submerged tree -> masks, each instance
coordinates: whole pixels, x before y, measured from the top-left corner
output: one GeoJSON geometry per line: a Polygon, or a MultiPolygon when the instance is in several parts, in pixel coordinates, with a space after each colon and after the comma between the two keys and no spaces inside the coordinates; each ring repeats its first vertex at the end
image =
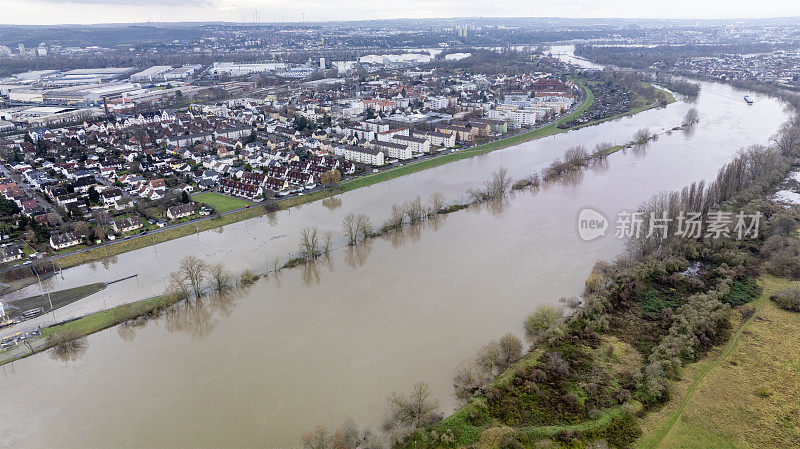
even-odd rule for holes
{"type": "Polygon", "coordinates": [[[698,122],[699,122],[699,114],[697,109],[693,107],[686,112],[683,122],[684,125],[692,125],[698,122]]]}
{"type": "Polygon", "coordinates": [[[207,263],[204,261],[194,256],[187,256],[182,259],[180,263],[180,273],[188,284],[195,295],[196,298],[200,298],[202,294],[203,283],[204,281],[207,269],[207,263]]]}
{"type": "Polygon", "coordinates": [[[319,255],[319,238],[317,226],[305,227],[301,232],[300,251],[301,255],[305,261],[312,261],[319,255]]]}
{"type": "Polygon", "coordinates": [[[410,429],[414,429],[420,426],[434,421],[439,407],[439,402],[431,398],[430,386],[424,382],[419,382],[413,385],[412,391],[408,394],[393,393],[389,400],[390,416],[392,420],[405,426],[410,429]]]}

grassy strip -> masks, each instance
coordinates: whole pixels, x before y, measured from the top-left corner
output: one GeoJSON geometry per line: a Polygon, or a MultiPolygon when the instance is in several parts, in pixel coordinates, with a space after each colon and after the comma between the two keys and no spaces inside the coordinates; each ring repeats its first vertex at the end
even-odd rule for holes
{"type": "Polygon", "coordinates": [[[181,296],[173,295],[164,295],[117,306],[110,309],[99,311],[60,325],[48,327],[42,330],[41,336],[44,338],[57,332],[75,332],[80,338],[135,318],[163,310],[181,300],[181,296]]]}
{"type": "Polygon", "coordinates": [[[659,447],[683,414],[693,394],[709,372],[720,364],[737,346],[743,333],[752,321],[752,317],[757,316],[769,300],[769,296],[781,283],[773,278],[762,278],[761,283],[765,288],[760,298],[754,302],[755,312],[752,316],[743,322],[732,336],[722,352],[717,358],[700,362],[700,367],[696,372],[685,394],[681,397],[674,410],[667,415],[663,424],[645,435],[638,441],[636,447],[642,449],[653,449],[659,447]]]}
{"type": "Polygon", "coordinates": [[[45,311],[50,311],[50,303],[52,300],[53,309],[57,309],[84,298],[105,289],[106,283],[94,283],[87,285],[71,288],[50,293],[49,298],[47,294],[43,294],[9,302],[9,304],[19,308],[20,313],[24,311],[38,307],[42,307],[45,311]]]}

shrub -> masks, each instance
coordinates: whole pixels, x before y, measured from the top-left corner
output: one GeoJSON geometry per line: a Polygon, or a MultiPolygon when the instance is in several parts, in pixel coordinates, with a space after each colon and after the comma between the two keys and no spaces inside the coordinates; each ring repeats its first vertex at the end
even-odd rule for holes
{"type": "Polygon", "coordinates": [[[795,312],[800,312],[800,288],[794,287],[789,288],[772,295],[770,299],[776,303],[782,309],[795,312]]]}
{"type": "Polygon", "coordinates": [[[517,181],[512,185],[512,190],[520,190],[531,185],[531,182],[527,179],[521,179],[517,181]]]}
{"type": "Polygon", "coordinates": [[[523,445],[512,436],[509,435],[504,437],[500,444],[500,449],[523,449],[523,445]]]}
{"type": "Polygon", "coordinates": [[[634,417],[626,413],[619,417],[613,417],[609,425],[603,433],[603,435],[609,444],[616,447],[627,447],[633,443],[642,433],[642,432],[634,417]]]}
{"type": "Polygon", "coordinates": [[[746,279],[734,281],[731,286],[728,294],[723,298],[723,302],[727,303],[733,306],[739,306],[750,302],[755,299],[760,295],[762,290],[754,278],[744,278],[746,279]]]}
{"type": "Polygon", "coordinates": [[[651,288],[645,292],[640,302],[640,307],[642,310],[644,316],[653,320],[660,318],[663,310],[667,308],[674,308],[678,306],[678,302],[676,298],[667,296],[655,289],[651,288]]]}
{"type": "Polygon", "coordinates": [[[250,285],[254,283],[259,279],[258,275],[253,273],[248,269],[241,273],[239,281],[241,286],[245,286],[250,285]]]}
{"type": "Polygon", "coordinates": [[[569,375],[569,365],[559,353],[551,352],[547,352],[544,357],[545,365],[546,370],[556,377],[559,378],[563,378],[569,375]]]}
{"type": "Polygon", "coordinates": [[[533,339],[543,332],[558,324],[562,317],[561,312],[552,306],[546,305],[540,305],[534,313],[530,314],[526,319],[524,324],[526,335],[529,339],[533,339]]]}
{"type": "Polygon", "coordinates": [[[502,362],[506,365],[513,363],[520,359],[522,356],[522,350],[523,348],[522,343],[518,337],[511,333],[509,333],[500,338],[499,344],[502,362]]]}

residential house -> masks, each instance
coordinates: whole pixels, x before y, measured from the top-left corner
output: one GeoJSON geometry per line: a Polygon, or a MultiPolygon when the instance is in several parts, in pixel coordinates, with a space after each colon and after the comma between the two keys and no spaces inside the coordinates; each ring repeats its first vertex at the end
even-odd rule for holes
{"type": "Polygon", "coordinates": [[[184,204],[170,207],[167,210],[167,217],[172,220],[174,220],[190,216],[194,213],[195,209],[195,205],[193,203],[184,204]]]}
{"type": "Polygon", "coordinates": [[[115,232],[120,233],[129,232],[141,228],[143,224],[140,218],[136,217],[128,217],[115,221],[113,228],[115,232]]]}
{"type": "Polygon", "coordinates": [[[70,232],[66,232],[61,234],[52,234],[50,238],[50,245],[53,249],[57,250],[61,250],[70,247],[78,245],[82,242],[74,233],[70,232]]]}
{"type": "Polygon", "coordinates": [[[6,263],[18,260],[23,257],[23,253],[22,249],[18,246],[14,245],[7,245],[0,248],[0,263],[6,263]]]}

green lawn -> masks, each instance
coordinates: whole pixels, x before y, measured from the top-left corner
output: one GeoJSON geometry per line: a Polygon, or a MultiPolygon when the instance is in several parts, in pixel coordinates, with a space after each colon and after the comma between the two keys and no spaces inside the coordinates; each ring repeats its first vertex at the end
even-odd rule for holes
{"type": "Polygon", "coordinates": [[[192,200],[205,204],[213,208],[217,211],[221,213],[244,207],[253,203],[245,200],[222,195],[211,192],[205,192],[192,196],[192,200]]]}

